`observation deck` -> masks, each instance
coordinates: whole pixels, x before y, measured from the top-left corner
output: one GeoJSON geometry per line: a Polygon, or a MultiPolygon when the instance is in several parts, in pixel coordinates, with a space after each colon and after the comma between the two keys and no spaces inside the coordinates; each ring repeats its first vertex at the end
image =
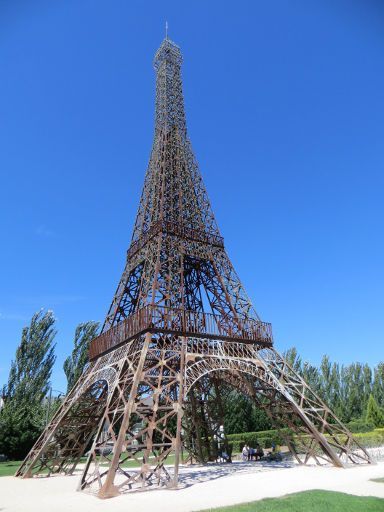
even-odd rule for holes
{"type": "Polygon", "coordinates": [[[250,344],[255,344],[265,347],[270,347],[273,343],[271,324],[253,319],[235,319],[207,313],[148,305],[142,308],[119,323],[92,340],[89,347],[89,359],[92,360],[105,353],[123,344],[137,336],[147,332],[168,334],[181,336],[240,342],[250,344]]]}
{"type": "Polygon", "coordinates": [[[203,232],[203,231],[187,227],[175,222],[159,220],[153,223],[150,228],[135,241],[130,246],[127,252],[128,258],[130,258],[145,246],[144,245],[157,235],[161,233],[174,236],[188,240],[197,241],[217,247],[224,248],[224,239],[220,236],[214,233],[203,232]]]}

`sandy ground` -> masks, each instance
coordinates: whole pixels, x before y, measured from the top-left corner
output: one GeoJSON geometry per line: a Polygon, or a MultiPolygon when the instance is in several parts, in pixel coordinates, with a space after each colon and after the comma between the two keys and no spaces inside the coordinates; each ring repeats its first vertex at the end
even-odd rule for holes
{"type": "Polygon", "coordinates": [[[384,462],[371,465],[339,469],[331,467],[305,466],[288,466],[284,464],[272,466],[238,462],[231,465],[218,465],[182,468],[180,476],[185,488],[177,490],[156,490],[124,495],[108,500],[101,500],[91,495],[75,491],[79,479],[78,475],[67,477],[58,476],[49,478],[23,480],[12,477],[0,477],[0,512],[96,512],[100,511],[111,512],[129,511],[140,512],[155,510],[159,512],[187,512],[239,503],[311,489],[322,489],[338,491],[358,495],[376,496],[384,498],[384,483],[370,482],[371,478],[384,477],[384,462]]]}

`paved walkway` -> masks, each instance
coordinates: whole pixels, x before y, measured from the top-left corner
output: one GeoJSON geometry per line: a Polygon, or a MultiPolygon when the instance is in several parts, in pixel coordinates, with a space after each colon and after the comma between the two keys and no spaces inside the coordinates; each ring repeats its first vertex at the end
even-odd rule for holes
{"type": "Polygon", "coordinates": [[[188,512],[256,500],[266,497],[274,497],[309,489],[326,489],[360,495],[384,497],[384,483],[370,482],[371,478],[384,478],[384,461],[374,465],[353,467],[346,469],[312,466],[306,467],[286,464],[262,465],[256,463],[238,462],[231,465],[218,465],[183,467],[181,471],[182,488],[178,490],[156,490],[126,495],[107,500],[101,500],[93,496],[75,491],[80,476],[43,478],[22,480],[11,477],[0,477],[0,512],[125,512],[129,511],[146,512],[153,510],[160,512],[188,512]]]}

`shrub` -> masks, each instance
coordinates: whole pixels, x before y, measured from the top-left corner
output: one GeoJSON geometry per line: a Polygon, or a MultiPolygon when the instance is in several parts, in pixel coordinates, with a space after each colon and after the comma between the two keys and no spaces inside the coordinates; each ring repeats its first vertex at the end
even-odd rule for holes
{"type": "Polygon", "coordinates": [[[364,447],[379,446],[384,444],[384,429],[377,429],[371,432],[361,433],[354,434],[354,438],[364,447]]]}
{"type": "Polygon", "coordinates": [[[384,427],[384,412],[378,405],[375,399],[372,394],[371,394],[368,401],[366,418],[368,422],[372,422],[375,426],[376,427],[384,427]]]}
{"type": "Polygon", "coordinates": [[[370,432],[374,430],[375,429],[375,425],[362,419],[358,419],[350,422],[346,424],[346,427],[353,433],[359,433],[370,432]]]}
{"type": "Polygon", "coordinates": [[[268,437],[267,437],[265,438],[264,438],[262,443],[266,449],[272,447],[272,438],[268,437]]]}
{"type": "MultiPolygon", "coordinates": [[[[267,430],[269,431],[249,432],[238,434],[230,434],[226,436],[228,441],[233,444],[233,451],[238,453],[240,453],[245,443],[254,448],[257,442],[264,448],[270,448],[273,443],[281,445],[285,444],[282,435],[276,430],[267,430]]],[[[353,434],[354,438],[362,445],[366,447],[384,445],[384,428],[373,429],[371,424],[361,420],[357,420],[346,425],[353,434]]],[[[294,442],[297,437],[287,428],[280,431],[284,434],[288,435],[294,442]]],[[[327,433],[325,437],[330,437],[327,433]]]]}
{"type": "MultiPolygon", "coordinates": [[[[280,433],[276,430],[266,430],[268,431],[251,432],[236,434],[231,434],[227,435],[227,441],[233,443],[234,452],[241,452],[241,451],[245,443],[254,448],[258,442],[262,447],[267,448],[271,447],[272,443],[279,444],[283,444],[283,440],[280,433]],[[267,442],[268,446],[265,446],[267,442]]],[[[283,429],[287,432],[288,432],[288,429],[283,429]]]]}

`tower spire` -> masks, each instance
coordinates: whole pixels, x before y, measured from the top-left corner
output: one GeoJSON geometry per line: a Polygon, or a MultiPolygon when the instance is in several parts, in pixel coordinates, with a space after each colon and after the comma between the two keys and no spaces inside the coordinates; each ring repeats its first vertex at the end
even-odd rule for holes
{"type": "Polygon", "coordinates": [[[154,140],[132,238],[132,245],[138,242],[151,228],[162,220],[177,223],[181,229],[193,229],[222,240],[220,234],[187,133],[181,73],[182,55],[179,47],[169,39],[165,39],[161,44],[154,57],[154,65],[156,76],[155,125],[154,140]]]}
{"type": "Polygon", "coordinates": [[[182,55],[179,47],[166,36],[156,53],[154,59],[154,66],[156,73],[156,94],[155,117],[155,132],[162,131],[169,131],[176,128],[182,137],[186,137],[186,124],[181,74],[182,55]]]}

